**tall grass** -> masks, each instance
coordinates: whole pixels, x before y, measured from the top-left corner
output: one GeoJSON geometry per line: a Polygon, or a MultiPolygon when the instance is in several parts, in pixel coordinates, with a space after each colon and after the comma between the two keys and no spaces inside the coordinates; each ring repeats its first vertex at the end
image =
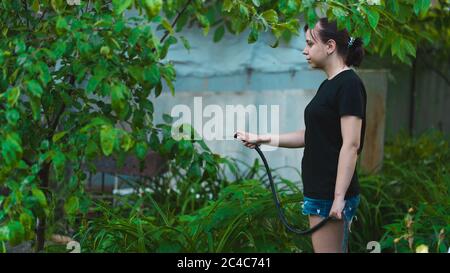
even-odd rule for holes
{"type": "MultiPolygon", "coordinates": [[[[83,251],[88,252],[294,252],[311,251],[311,245],[308,238],[295,236],[287,232],[278,219],[276,208],[273,201],[264,167],[257,159],[252,165],[235,159],[219,158],[220,163],[234,175],[233,182],[227,180],[223,170],[216,180],[207,184],[208,190],[201,189],[206,185],[200,181],[190,184],[182,174],[176,171],[174,175],[178,180],[174,187],[151,187],[151,191],[116,198],[116,206],[98,201],[95,206],[98,217],[88,220],[74,237],[80,241],[83,251]],[[210,194],[217,191],[217,195],[210,194]]],[[[287,215],[294,225],[307,227],[306,219],[298,217],[300,213],[300,201],[304,198],[296,184],[279,176],[277,170],[273,170],[280,196],[287,215]]],[[[156,179],[158,185],[168,185],[173,178],[166,174],[156,179]]],[[[140,182],[126,181],[137,189],[148,186],[148,181],[140,182]]]]}

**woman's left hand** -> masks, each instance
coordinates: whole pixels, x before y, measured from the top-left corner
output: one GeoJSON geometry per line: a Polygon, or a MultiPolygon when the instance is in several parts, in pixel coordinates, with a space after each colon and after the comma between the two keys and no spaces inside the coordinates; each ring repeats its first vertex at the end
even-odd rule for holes
{"type": "Polygon", "coordinates": [[[337,219],[340,220],[342,219],[342,212],[345,206],[345,201],[346,200],[338,198],[340,199],[334,199],[330,212],[329,216],[337,219]]]}

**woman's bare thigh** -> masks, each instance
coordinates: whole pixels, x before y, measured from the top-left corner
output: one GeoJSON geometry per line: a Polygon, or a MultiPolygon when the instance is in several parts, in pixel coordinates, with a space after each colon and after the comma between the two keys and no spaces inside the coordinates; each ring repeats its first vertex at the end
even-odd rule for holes
{"type": "MultiPolygon", "coordinates": [[[[312,234],[312,241],[315,254],[316,253],[342,253],[342,245],[344,234],[344,220],[331,220],[318,230],[312,234]]],[[[320,216],[314,215],[310,215],[309,218],[310,227],[314,226],[324,219],[320,216]]]]}

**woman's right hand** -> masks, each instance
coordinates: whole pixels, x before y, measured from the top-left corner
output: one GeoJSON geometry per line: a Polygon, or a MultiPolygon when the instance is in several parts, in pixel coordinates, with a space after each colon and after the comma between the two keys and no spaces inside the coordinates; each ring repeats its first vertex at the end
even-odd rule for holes
{"type": "Polygon", "coordinates": [[[271,139],[270,135],[259,135],[246,132],[238,131],[236,133],[236,138],[242,141],[245,146],[252,149],[261,144],[268,143],[272,140],[271,139]]]}

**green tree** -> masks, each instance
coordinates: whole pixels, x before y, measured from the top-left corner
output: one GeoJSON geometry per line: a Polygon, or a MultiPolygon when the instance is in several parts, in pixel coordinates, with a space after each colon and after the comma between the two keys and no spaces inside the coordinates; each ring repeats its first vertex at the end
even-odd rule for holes
{"type": "Polygon", "coordinates": [[[436,35],[422,30],[422,24],[410,26],[409,21],[427,18],[430,1],[368,1],[232,0],[216,1],[194,0],[91,0],[12,0],[0,2],[0,125],[0,186],[5,192],[0,198],[0,245],[7,241],[13,244],[36,237],[36,250],[43,250],[47,224],[53,222],[56,208],[62,207],[69,218],[88,211],[89,201],[83,187],[86,177],[82,167],[85,163],[95,172],[95,168],[90,162],[101,155],[112,155],[122,161],[127,154],[133,153],[142,160],[149,148],[173,159],[177,153],[198,179],[211,170],[192,159],[197,150],[193,150],[191,141],[175,141],[170,134],[170,118],[166,117],[166,124],[153,125],[153,103],[146,98],[153,92],[157,98],[163,90],[163,81],[174,96],[173,82],[176,78],[174,65],[165,58],[171,46],[180,40],[187,49],[191,47],[184,37],[176,38],[173,34],[193,25],[202,28],[205,35],[212,31],[214,41],[219,42],[226,31],[237,35],[249,28],[248,43],[256,42],[261,31],[270,31],[274,38],[273,47],[277,46],[280,39],[299,34],[300,18],[313,25],[318,19],[316,12],[320,10],[331,19],[336,19],[340,27],[347,27],[352,35],[362,37],[369,51],[382,54],[389,48],[394,56],[407,63],[414,57],[417,45],[423,40],[431,42],[436,35]],[[125,16],[130,9],[138,10],[139,16],[125,16]],[[130,126],[131,130],[124,130],[120,125],[130,126]]]}

